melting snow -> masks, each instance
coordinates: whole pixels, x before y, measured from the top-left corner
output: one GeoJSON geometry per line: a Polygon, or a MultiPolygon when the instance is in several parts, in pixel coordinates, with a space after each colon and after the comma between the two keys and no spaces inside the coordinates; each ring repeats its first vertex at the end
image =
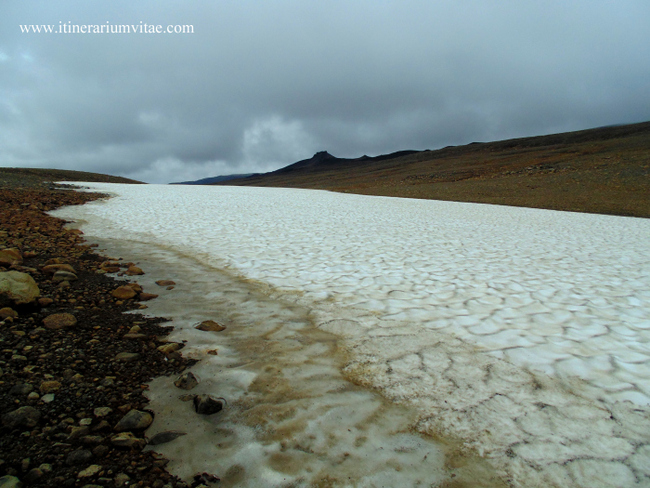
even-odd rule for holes
{"type": "MultiPolygon", "coordinates": [[[[196,470],[220,456],[218,468],[241,486],[290,486],[328,481],[334,486],[433,486],[453,476],[476,476],[450,464],[449,440],[463,442],[457,451],[478,453],[488,459],[491,469],[517,486],[650,486],[650,220],[473,204],[374,197],[295,189],[89,184],[90,188],[116,195],[112,200],[59,210],[56,215],[83,220],[86,235],[102,239],[130,239],[131,244],[110,243],[128,259],[156,259],[166,279],[175,265],[179,287],[150,309],[174,318],[175,336],[189,341],[187,351],[205,359],[197,366],[204,390],[211,387],[218,396],[232,395],[237,413],[214,422],[201,439],[205,456],[196,456],[196,470]],[[218,314],[231,325],[224,334],[210,339],[223,348],[216,357],[204,355],[210,344],[190,326],[218,314]],[[285,393],[274,397],[259,384],[263,379],[285,393]],[[387,404],[373,390],[401,406],[387,404]]],[[[179,394],[161,380],[154,384],[152,401],[162,410],[179,394]]],[[[179,405],[173,415],[187,423],[200,421],[190,414],[183,416],[179,405]]],[[[163,453],[181,459],[182,449],[160,447],[163,453]]],[[[483,486],[493,486],[485,474],[483,486]]]]}

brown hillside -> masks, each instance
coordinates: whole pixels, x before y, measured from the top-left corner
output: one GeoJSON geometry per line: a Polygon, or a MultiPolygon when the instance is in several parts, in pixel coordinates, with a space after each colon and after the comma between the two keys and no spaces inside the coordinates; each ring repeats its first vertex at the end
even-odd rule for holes
{"type": "Polygon", "coordinates": [[[118,183],[129,183],[133,184],[142,182],[122,177],[80,171],[51,169],[29,168],[4,168],[0,167],[0,188],[27,187],[40,187],[47,186],[50,182],[63,181],[80,181],[95,182],[118,183]]]}
{"type": "Polygon", "coordinates": [[[340,159],[324,153],[274,172],[223,183],[229,185],[292,187],[323,189],[364,194],[498,204],[584,212],[646,217],[650,217],[650,122],[486,143],[475,143],[432,151],[421,151],[395,157],[340,159]]]}

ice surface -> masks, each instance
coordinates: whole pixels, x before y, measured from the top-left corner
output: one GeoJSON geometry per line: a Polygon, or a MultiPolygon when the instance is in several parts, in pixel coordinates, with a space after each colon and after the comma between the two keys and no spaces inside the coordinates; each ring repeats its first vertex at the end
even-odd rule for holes
{"type": "MultiPolygon", "coordinates": [[[[240,279],[252,280],[278,308],[275,327],[260,318],[272,306],[246,308],[244,297],[232,299],[232,307],[260,319],[248,330],[251,342],[274,329],[286,363],[279,375],[291,384],[302,384],[301,374],[313,379],[315,372],[305,365],[317,357],[328,381],[346,381],[332,372],[341,368],[346,378],[381,392],[384,397],[400,403],[418,416],[414,426],[421,432],[463,441],[463,447],[488,457],[493,468],[519,486],[650,486],[648,454],[650,441],[650,220],[472,204],[373,197],[291,189],[92,184],[86,186],[117,195],[114,199],[56,212],[63,217],[87,221],[82,229],[88,236],[129,239],[194,259],[207,269],[220,269],[240,279]],[[333,354],[302,346],[311,329],[338,336],[336,348],[346,360],[337,365],[324,360],[333,354]],[[288,326],[291,308],[310,311],[303,325],[288,326]]],[[[341,410],[340,418],[352,417],[349,408],[361,399],[359,391],[349,400],[327,399],[324,391],[308,393],[313,400],[299,437],[330,429],[327,413],[319,414],[317,405],[328,405],[327,412],[341,410]]],[[[273,471],[269,451],[279,447],[250,434],[250,457],[273,471]]],[[[254,367],[240,366],[231,391],[251,389],[246,376],[260,378],[254,367]]],[[[382,486],[366,476],[357,486],[382,486]]],[[[203,377],[210,377],[210,360],[201,365],[203,377]]],[[[242,350],[232,345],[233,357],[241,358],[242,350]]],[[[439,456],[433,471],[443,470],[439,456]]],[[[299,422],[299,412],[288,415],[299,422]]],[[[382,429],[373,428],[373,440],[382,429]]]]}

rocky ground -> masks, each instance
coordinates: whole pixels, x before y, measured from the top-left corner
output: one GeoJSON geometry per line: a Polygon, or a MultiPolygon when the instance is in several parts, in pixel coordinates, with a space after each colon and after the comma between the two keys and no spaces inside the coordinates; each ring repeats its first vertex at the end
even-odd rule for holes
{"type": "MultiPolygon", "coordinates": [[[[148,441],[145,429],[152,421],[143,392],[148,381],[158,375],[179,375],[192,363],[179,354],[179,344],[165,343],[164,338],[171,328],[160,325],[164,320],[147,318],[139,314],[123,314],[128,310],[146,308],[146,300],[155,298],[155,290],[144,291],[136,284],[129,284],[119,276],[141,274],[142,270],[128,263],[98,255],[84,241],[80,231],[64,229],[64,222],[43,213],[63,205],[82,204],[99,196],[37,185],[29,188],[0,188],[0,412],[2,419],[0,434],[0,486],[96,487],[105,486],[184,487],[188,485],[165,471],[166,460],[142,450],[148,441]]],[[[198,486],[208,478],[197,478],[193,486],[198,486]]]]}

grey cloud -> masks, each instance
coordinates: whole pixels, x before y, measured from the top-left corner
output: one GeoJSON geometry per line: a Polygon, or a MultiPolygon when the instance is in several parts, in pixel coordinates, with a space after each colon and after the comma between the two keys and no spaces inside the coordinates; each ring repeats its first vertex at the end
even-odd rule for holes
{"type": "Polygon", "coordinates": [[[650,47],[646,39],[650,16],[650,5],[643,1],[625,0],[615,4],[580,1],[531,4],[507,0],[344,2],[253,1],[231,2],[114,1],[95,4],[80,1],[28,2],[5,0],[0,7],[0,166],[53,166],[121,174],[157,182],[213,176],[213,172],[249,172],[275,169],[324,149],[343,157],[378,154],[403,149],[421,149],[650,119],[650,47]],[[59,23],[127,23],[193,24],[194,35],[67,35],[21,34],[19,24],[59,23]]]}

